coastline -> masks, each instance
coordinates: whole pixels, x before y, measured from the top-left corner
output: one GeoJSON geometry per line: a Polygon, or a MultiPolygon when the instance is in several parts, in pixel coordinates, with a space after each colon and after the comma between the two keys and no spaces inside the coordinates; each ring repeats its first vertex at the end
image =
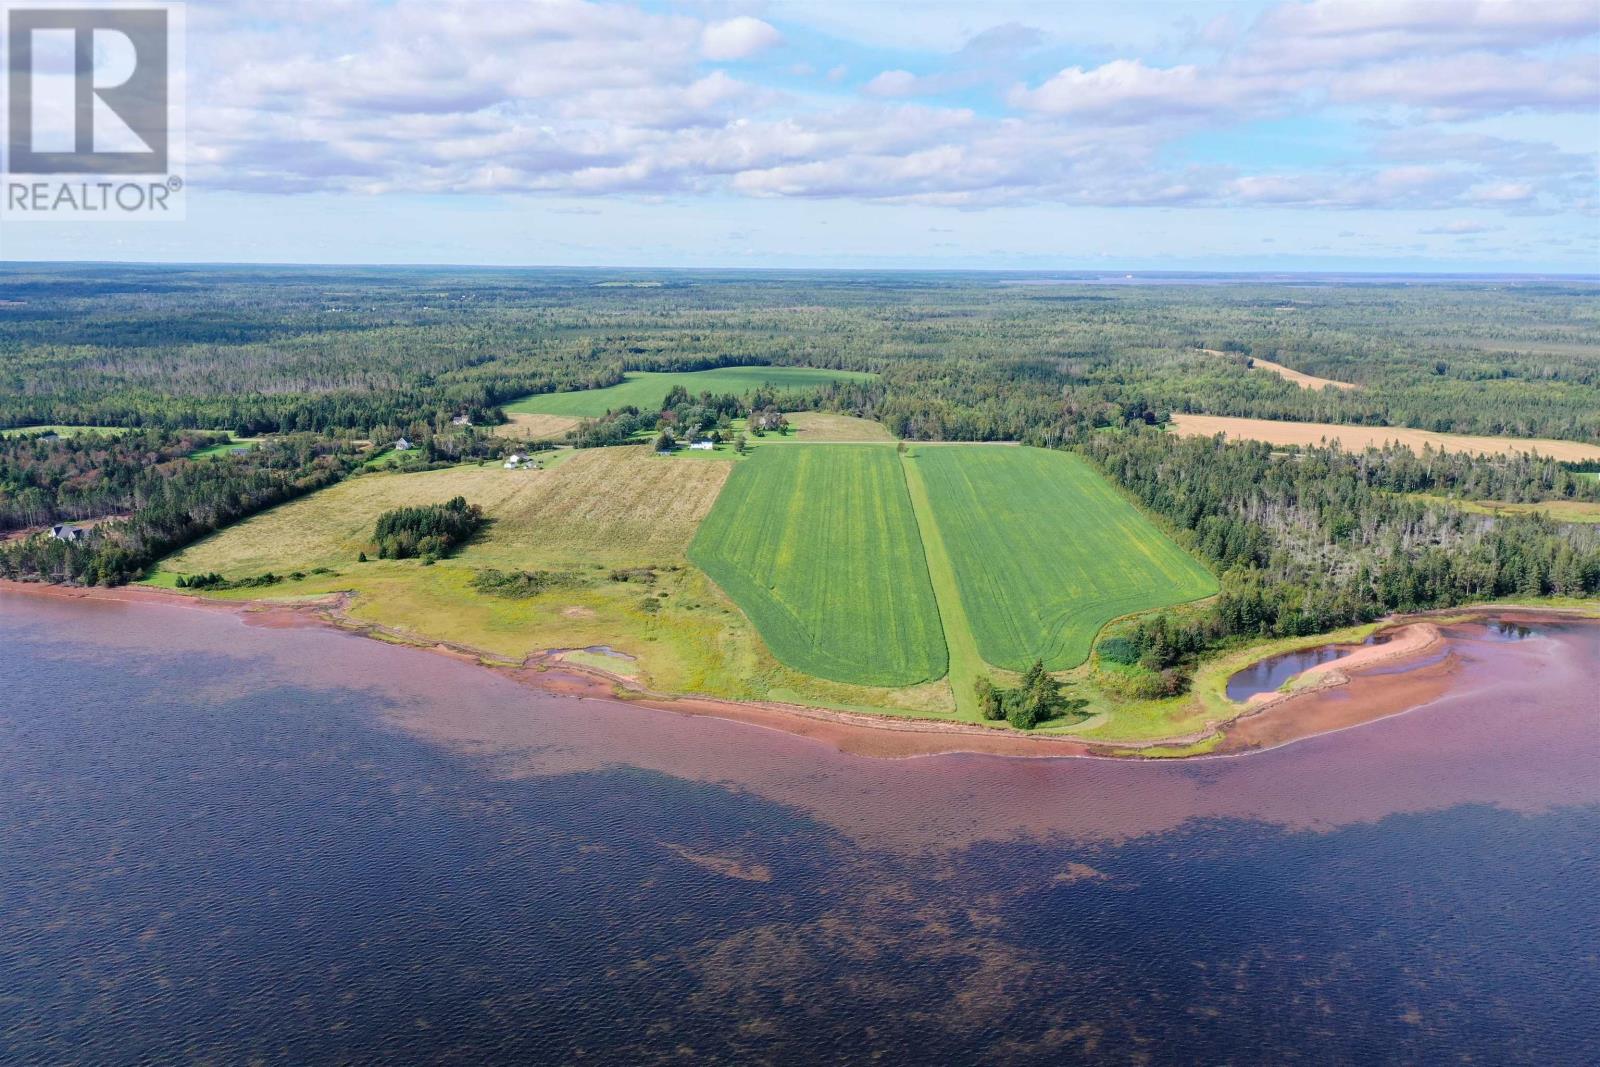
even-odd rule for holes
{"type": "MultiPolygon", "coordinates": [[[[520,663],[462,646],[435,641],[348,618],[346,593],[295,603],[265,600],[223,601],[141,586],[81,587],[0,580],[0,592],[41,598],[177,606],[230,613],[247,625],[269,627],[321,627],[401,645],[481,666],[531,689],[579,700],[602,700],[680,714],[719,718],[819,741],[847,754],[894,759],[950,754],[1164,761],[1238,756],[1360,726],[1423,707],[1445,694],[1459,668],[1442,625],[1494,615],[1593,621],[1594,613],[1555,605],[1484,604],[1380,620],[1372,631],[1395,635],[1386,644],[1355,645],[1344,655],[1301,672],[1286,689],[1229,703],[1228,713],[1189,733],[1137,743],[1088,740],[1067,735],[1026,734],[971,724],[894,717],[774,702],[743,702],[703,696],[661,694],[645,690],[624,676],[560,658],[565,649],[533,654],[520,663]]],[[[1282,653],[1264,649],[1260,660],[1282,653]]]]}

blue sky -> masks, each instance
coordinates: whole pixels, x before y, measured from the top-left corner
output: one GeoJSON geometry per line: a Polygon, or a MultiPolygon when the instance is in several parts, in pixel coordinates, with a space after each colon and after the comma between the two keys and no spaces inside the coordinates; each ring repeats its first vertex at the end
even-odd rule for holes
{"type": "Polygon", "coordinates": [[[10,224],[0,234],[0,256],[11,259],[825,267],[1600,271],[1600,9],[1590,0],[1291,0],[1275,3],[583,3],[324,0],[318,3],[188,4],[188,219],[182,223],[10,224]]]}

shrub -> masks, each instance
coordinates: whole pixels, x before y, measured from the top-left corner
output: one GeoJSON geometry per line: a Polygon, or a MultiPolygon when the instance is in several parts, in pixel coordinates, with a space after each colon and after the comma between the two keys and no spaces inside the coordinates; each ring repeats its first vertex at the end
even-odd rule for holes
{"type": "Polygon", "coordinates": [[[495,569],[485,569],[475,574],[471,583],[474,589],[483,594],[515,599],[528,598],[550,590],[576,584],[579,579],[577,575],[569,572],[541,571],[516,571],[508,572],[495,569]]]}
{"type": "Polygon", "coordinates": [[[1139,661],[1141,653],[1137,646],[1128,637],[1116,636],[1103,639],[1098,646],[1099,657],[1107,662],[1123,665],[1131,665],[1139,661]]]}

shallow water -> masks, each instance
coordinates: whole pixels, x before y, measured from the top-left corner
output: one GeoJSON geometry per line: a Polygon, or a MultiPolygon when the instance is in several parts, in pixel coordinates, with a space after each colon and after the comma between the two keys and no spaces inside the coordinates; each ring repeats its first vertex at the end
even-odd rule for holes
{"type": "Polygon", "coordinates": [[[0,1062],[12,1062],[557,1060],[904,1061],[1405,1062],[1473,1057],[1491,1062],[1592,1063],[1597,1049],[1594,898],[1600,885],[1600,626],[1561,626],[1514,643],[1451,627],[1463,663],[1451,695],[1404,716],[1247,757],[1166,764],[955,756],[873,761],[760,727],[538,693],[471,665],[324,630],[250,627],[231,615],[164,606],[44,601],[0,593],[0,1062]]]}
{"type": "Polygon", "coordinates": [[[1347,655],[1356,648],[1385,643],[1388,639],[1387,635],[1380,634],[1371,636],[1359,643],[1330,644],[1287,652],[1259,660],[1229,677],[1226,687],[1226,695],[1230,700],[1241,703],[1258,694],[1276,692],[1285,682],[1304,671],[1347,655]]]}

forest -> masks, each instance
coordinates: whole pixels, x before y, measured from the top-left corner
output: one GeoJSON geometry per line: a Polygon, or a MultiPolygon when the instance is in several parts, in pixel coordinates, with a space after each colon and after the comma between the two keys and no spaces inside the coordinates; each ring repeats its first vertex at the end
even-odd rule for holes
{"type": "Polygon", "coordinates": [[[1250,278],[1140,285],[1026,275],[29,266],[0,270],[0,429],[55,424],[121,428],[122,434],[12,435],[0,443],[0,534],[67,520],[108,519],[75,544],[31,536],[0,547],[0,575],[110,583],[134,578],[164,553],[273,503],[348,475],[403,435],[418,447],[390,458],[410,469],[550,446],[520,440],[500,408],[530,394],[617,385],[628,372],[766,364],[869,371],[877,377],[780,397],[671,396],[582,424],[573,443],[604,446],[675,428],[715,428],[752,411],[813,408],[873,418],[906,440],[1009,440],[1080,451],[1219,574],[1223,592],[1203,611],[1161,616],[1117,646],[1164,671],[1237,634],[1311,633],[1380,614],[1509,594],[1590,595],[1600,589],[1597,529],[1529,515],[1470,515],[1447,500],[1600,500],[1600,480],[1546,459],[1300,449],[1179,439],[1161,428],[1173,411],[1415,427],[1439,431],[1597,441],[1600,426],[1600,286],[1512,280],[1342,284],[1250,278]],[[1249,364],[1266,359],[1356,387],[1310,390],[1249,364]],[[263,446],[204,460],[189,458],[227,432],[266,436],[263,446]]]}

